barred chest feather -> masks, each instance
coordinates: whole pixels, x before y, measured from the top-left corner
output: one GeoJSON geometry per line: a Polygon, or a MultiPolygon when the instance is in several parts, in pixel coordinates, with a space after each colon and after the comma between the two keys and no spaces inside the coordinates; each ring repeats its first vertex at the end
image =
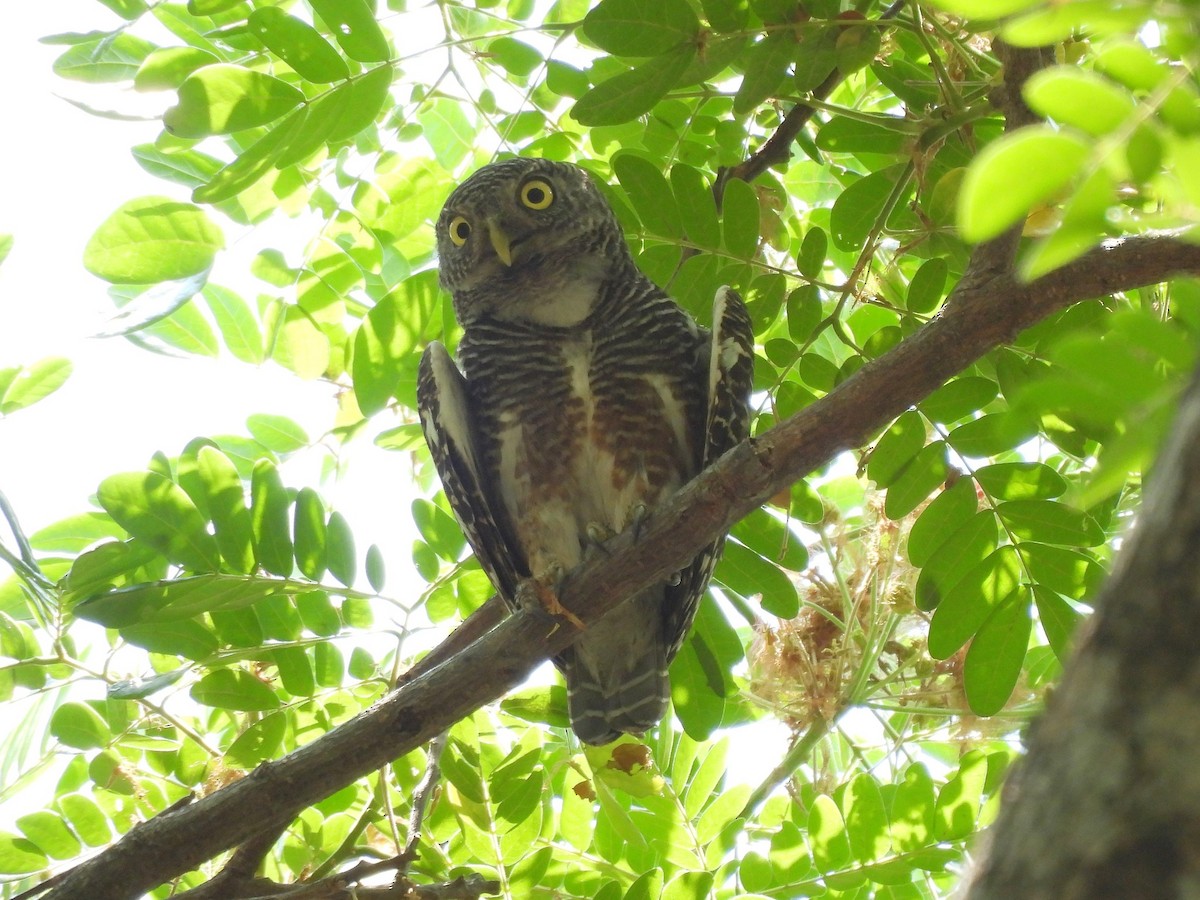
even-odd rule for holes
{"type": "Polygon", "coordinates": [[[570,570],[580,562],[591,537],[618,533],[630,524],[640,507],[651,509],[697,473],[704,416],[705,368],[700,365],[700,349],[706,345],[692,321],[666,298],[641,298],[643,303],[599,324],[561,328],[525,325],[516,332],[499,325],[467,342],[463,357],[469,382],[477,386],[483,455],[518,543],[526,550],[531,574],[541,575],[557,567],[570,570]]]}

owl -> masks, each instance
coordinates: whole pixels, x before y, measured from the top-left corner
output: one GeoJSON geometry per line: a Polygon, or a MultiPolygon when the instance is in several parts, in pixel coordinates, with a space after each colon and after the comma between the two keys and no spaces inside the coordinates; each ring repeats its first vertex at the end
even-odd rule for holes
{"type": "MultiPolygon", "coordinates": [[[[580,167],[542,159],[512,158],[481,168],[452,192],[436,224],[441,285],[450,293],[463,334],[457,350],[461,371],[440,342],[428,345],[419,369],[418,402],[422,428],[454,513],[495,589],[512,605],[518,604],[518,586],[532,578],[553,589],[569,571],[599,551],[605,539],[637,524],[718,456],[747,436],[754,338],[746,308],[736,292],[722,287],[714,300],[712,332],[699,325],[637,268],[612,210],[589,175],[580,167]]],[[[553,660],[566,679],[571,727],[582,742],[603,745],[624,733],[641,734],[661,721],[669,696],[668,667],[687,634],[719,551],[719,542],[701,552],[685,569],[631,598],[591,627],[553,660]]]]}

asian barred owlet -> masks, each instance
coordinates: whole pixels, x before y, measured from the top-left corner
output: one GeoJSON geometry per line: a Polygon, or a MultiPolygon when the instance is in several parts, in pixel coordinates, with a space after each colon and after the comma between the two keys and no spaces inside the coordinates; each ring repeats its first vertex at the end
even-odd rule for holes
{"type": "MultiPolygon", "coordinates": [[[[441,283],[449,292],[464,332],[458,350],[461,372],[440,343],[431,343],[421,360],[418,395],[422,426],[449,500],[478,559],[500,594],[513,605],[519,584],[532,576],[554,586],[607,538],[639,520],[747,434],[753,334],[743,300],[729,288],[718,290],[713,310],[714,332],[702,328],[637,268],[613,212],[589,176],[576,166],[546,160],[515,158],[485,166],[452,192],[436,224],[441,283]]],[[[711,574],[719,544],[712,545],[669,581],[652,586],[593,625],[554,660],[567,682],[571,725],[581,741],[601,745],[625,733],[639,734],[659,723],[669,696],[668,666],[685,638],[711,574]]]]}

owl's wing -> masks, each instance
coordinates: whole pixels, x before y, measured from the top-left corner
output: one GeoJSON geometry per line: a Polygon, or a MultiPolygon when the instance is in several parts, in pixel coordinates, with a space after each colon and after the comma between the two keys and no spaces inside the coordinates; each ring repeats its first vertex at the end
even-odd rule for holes
{"type": "Polygon", "coordinates": [[[753,327],[746,306],[737,292],[726,286],[719,288],[714,301],[712,342],[709,359],[708,408],[703,467],[709,466],[718,458],[748,436],[749,416],[749,399],[753,378],[753,327]]]}
{"type": "MultiPolygon", "coordinates": [[[[723,454],[746,438],[749,432],[749,400],[753,379],[753,327],[746,307],[739,294],[726,285],[717,290],[713,307],[713,327],[708,354],[707,410],[704,424],[702,469],[707,467],[723,454]]],[[[667,619],[664,630],[668,645],[667,662],[674,658],[687,636],[702,597],[714,570],[723,542],[723,537],[701,551],[689,566],[680,573],[679,583],[668,587],[667,619]]]]}
{"type": "Polygon", "coordinates": [[[428,345],[420,361],[417,389],[418,406],[422,428],[451,507],[483,569],[502,596],[511,603],[525,565],[519,547],[504,524],[501,512],[492,498],[482,466],[466,380],[442,344],[435,341],[428,345]]]}

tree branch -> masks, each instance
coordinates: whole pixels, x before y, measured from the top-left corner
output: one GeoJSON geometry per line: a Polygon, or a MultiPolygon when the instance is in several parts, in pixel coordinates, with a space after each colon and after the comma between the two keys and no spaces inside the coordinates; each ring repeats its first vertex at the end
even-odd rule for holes
{"type": "MultiPolygon", "coordinates": [[[[757,151],[738,164],[721,170],[713,186],[713,195],[720,210],[725,186],[729,180],[735,178],[751,182],[772,166],[787,162],[791,157],[791,147],[796,138],[815,112],[815,108],[809,104],[797,103],[787,114],[771,135],[757,151]]],[[[835,67],[811,93],[813,100],[825,100],[847,75],[835,67]]],[[[896,0],[879,16],[877,21],[885,21],[895,18],[907,4],[907,0],[896,0]]]]}
{"type": "MultiPolygon", "coordinates": [[[[864,366],[826,396],[764,434],[735,448],[643,522],[637,541],[627,532],[612,539],[612,556],[600,556],[567,577],[560,599],[588,626],[654,581],[663,580],[742,517],[843,450],[859,446],[950,378],[1033,323],[1075,302],[1159,282],[1176,275],[1200,275],[1200,246],[1166,235],[1150,235],[1108,242],[1067,266],[1029,284],[1021,284],[1007,271],[971,264],[940,315],[893,350],[864,366]]],[[[454,722],[519,685],[540,662],[567,646],[577,634],[570,624],[524,612],[508,618],[452,658],[421,673],[371,709],[310,744],[185,807],[171,810],[130,830],[120,841],[75,869],[47,895],[55,900],[135,897],[235,846],[435,737],[454,722]]]]}

